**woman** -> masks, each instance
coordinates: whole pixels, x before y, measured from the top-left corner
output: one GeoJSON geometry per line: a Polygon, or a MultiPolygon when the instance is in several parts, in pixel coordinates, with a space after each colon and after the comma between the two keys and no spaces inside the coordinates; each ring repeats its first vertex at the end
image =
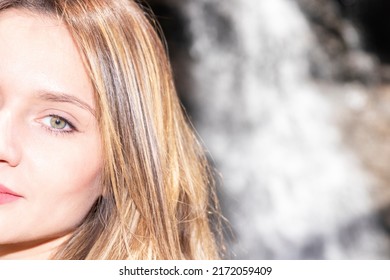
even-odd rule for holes
{"type": "Polygon", "coordinates": [[[208,169],[204,155],[185,119],[174,89],[171,72],[163,45],[145,13],[133,0],[0,0],[0,249],[0,259],[218,259],[216,239],[209,226],[210,214],[219,221],[215,198],[208,175],[208,169]]]}

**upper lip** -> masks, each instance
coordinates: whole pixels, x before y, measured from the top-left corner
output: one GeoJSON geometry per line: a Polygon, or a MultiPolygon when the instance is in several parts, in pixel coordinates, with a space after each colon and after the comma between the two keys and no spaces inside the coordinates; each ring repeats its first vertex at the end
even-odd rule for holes
{"type": "Polygon", "coordinates": [[[0,195],[1,193],[3,194],[7,194],[15,196],[22,197],[20,194],[14,192],[3,185],[0,184],[0,195]]]}

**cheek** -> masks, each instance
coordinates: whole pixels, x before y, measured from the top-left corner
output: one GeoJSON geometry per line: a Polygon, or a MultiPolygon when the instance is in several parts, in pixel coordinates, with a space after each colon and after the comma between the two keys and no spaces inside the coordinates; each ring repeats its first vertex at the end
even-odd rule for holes
{"type": "Polygon", "coordinates": [[[47,184],[52,186],[61,185],[61,187],[55,188],[58,192],[64,192],[64,193],[84,190],[87,186],[96,185],[96,178],[99,177],[102,161],[102,156],[100,142],[94,137],[88,138],[87,136],[74,138],[72,139],[73,135],[68,136],[54,136],[54,138],[59,138],[58,141],[39,141],[32,142],[25,150],[24,160],[31,170],[31,175],[35,177],[36,181],[43,182],[47,182],[47,184]],[[60,138],[69,137],[70,140],[60,138]]]}
{"type": "Polygon", "coordinates": [[[42,231],[49,232],[55,230],[66,231],[78,225],[88,212],[97,198],[101,195],[102,191],[100,180],[102,160],[100,141],[90,141],[98,137],[74,137],[74,135],[61,135],[59,136],[51,136],[40,141],[31,141],[30,145],[24,149],[23,162],[21,166],[30,179],[27,183],[27,176],[25,182],[28,187],[26,190],[26,199],[32,220],[36,220],[50,212],[50,214],[44,222],[40,222],[40,227],[42,231]]]}
{"type": "Polygon", "coordinates": [[[0,210],[0,244],[29,241],[50,237],[55,237],[63,235],[73,230],[80,224],[102,192],[100,180],[102,165],[102,155],[99,141],[82,141],[84,138],[78,138],[76,142],[60,140],[61,135],[57,140],[49,139],[44,139],[24,138],[23,145],[23,155],[22,160],[18,167],[9,173],[13,185],[23,194],[24,198],[14,203],[7,205],[0,210]]]}

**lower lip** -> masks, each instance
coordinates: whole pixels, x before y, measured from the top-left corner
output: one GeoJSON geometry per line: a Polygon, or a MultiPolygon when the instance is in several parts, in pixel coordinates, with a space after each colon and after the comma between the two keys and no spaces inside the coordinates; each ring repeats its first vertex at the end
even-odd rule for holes
{"type": "Polygon", "coordinates": [[[0,193],[0,205],[13,202],[21,198],[20,196],[17,196],[6,193],[0,193]]]}

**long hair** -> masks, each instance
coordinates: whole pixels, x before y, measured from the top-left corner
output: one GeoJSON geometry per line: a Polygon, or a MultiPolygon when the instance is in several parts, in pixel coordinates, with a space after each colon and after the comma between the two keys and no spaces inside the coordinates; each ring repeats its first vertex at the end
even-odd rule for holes
{"type": "Polygon", "coordinates": [[[27,9],[34,12],[55,17],[65,24],[79,49],[94,87],[96,104],[98,109],[97,116],[100,128],[104,152],[102,182],[104,191],[80,226],[74,232],[53,257],[57,259],[215,259],[219,257],[216,235],[210,226],[210,216],[219,212],[208,166],[203,150],[188,123],[176,94],[165,48],[152,17],[134,1],[128,0],[0,0],[0,11],[9,8],[27,9]]]}

